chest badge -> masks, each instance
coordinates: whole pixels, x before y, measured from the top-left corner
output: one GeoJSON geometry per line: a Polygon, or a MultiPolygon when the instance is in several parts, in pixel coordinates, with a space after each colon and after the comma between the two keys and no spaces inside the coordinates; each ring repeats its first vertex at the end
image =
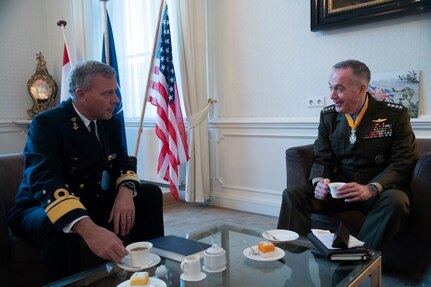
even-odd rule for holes
{"type": "Polygon", "coordinates": [[[384,119],[379,118],[379,119],[372,120],[372,122],[379,123],[385,122],[387,119],[386,118],[384,119]]]}

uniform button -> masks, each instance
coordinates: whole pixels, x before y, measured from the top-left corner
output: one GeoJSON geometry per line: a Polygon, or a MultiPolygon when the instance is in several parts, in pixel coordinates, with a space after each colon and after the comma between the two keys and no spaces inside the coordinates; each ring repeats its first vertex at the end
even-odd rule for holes
{"type": "Polygon", "coordinates": [[[99,180],[98,185],[101,185],[101,182],[99,180]]]}
{"type": "Polygon", "coordinates": [[[42,193],[44,196],[46,194],[46,190],[43,190],[42,193]]]}
{"type": "Polygon", "coordinates": [[[79,187],[79,189],[84,189],[85,185],[84,184],[80,184],[79,187]]]}
{"type": "Polygon", "coordinates": [[[51,202],[51,200],[47,200],[47,203],[50,204],[51,202]]]}

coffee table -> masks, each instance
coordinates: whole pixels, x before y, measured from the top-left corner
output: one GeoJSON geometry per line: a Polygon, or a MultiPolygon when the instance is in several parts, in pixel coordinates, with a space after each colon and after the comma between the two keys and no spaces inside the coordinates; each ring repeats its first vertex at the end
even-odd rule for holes
{"type": "MultiPolygon", "coordinates": [[[[219,223],[185,235],[187,238],[208,243],[215,243],[225,248],[227,257],[227,267],[225,271],[217,273],[208,273],[204,280],[196,282],[185,282],[180,280],[181,269],[178,262],[163,258],[159,264],[164,264],[169,270],[166,277],[161,278],[169,287],[184,286],[230,286],[235,287],[250,286],[359,286],[369,278],[372,287],[381,287],[381,252],[374,252],[370,260],[362,261],[355,261],[335,262],[327,260],[319,255],[310,241],[305,237],[300,237],[296,240],[288,242],[278,246],[286,250],[284,258],[273,261],[255,261],[244,256],[242,251],[248,247],[243,243],[244,239],[251,245],[255,245],[262,240],[262,229],[233,223],[219,223]]],[[[132,273],[121,269],[116,264],[111,262],[53,283],[46,286],[116,286],[122,282],[129,279],[132,273]]],[[[156,265],[146,270],[151,276],[155,276],[156,265]]]]}

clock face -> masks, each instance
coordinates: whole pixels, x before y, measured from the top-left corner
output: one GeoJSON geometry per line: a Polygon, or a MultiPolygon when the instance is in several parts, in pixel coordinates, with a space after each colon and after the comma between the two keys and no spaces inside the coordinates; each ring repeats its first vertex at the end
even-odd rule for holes
{"type": "Polygon", "coordinates": [[[31,95],[34,99],[42,101],[46,101],[50,98],[53,93],[53,88],[52,84],[42,79],[36,79],[30,87],[30,91],[31,95]]]}

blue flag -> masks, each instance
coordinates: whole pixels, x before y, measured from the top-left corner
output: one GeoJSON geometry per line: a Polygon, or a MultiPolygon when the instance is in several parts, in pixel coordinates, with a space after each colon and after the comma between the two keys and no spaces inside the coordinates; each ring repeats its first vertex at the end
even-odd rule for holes
{"type": "MultiPolygon", "coordinates": [[[[125,130],[125,125],[123,109],[122,98],[120,88],[120,83],[116,53],[114,39],[109,16],[107,12],[107,27],[108,31],[109,51],[109,65],[115,69],[116,73],[116,79],[118,87],[117,88],[116,93],[119,98],[120,102],[116,106],[113,113],[113,116],[119,119],[121,123],[122,133],[121,131],[122,137],[122,144],[124,147],[126,154],[127,152],[127,142],[125,130]]],[[[102,63],[106,63],[105,39],[103,36],[102,55],[102,63]]]]}

